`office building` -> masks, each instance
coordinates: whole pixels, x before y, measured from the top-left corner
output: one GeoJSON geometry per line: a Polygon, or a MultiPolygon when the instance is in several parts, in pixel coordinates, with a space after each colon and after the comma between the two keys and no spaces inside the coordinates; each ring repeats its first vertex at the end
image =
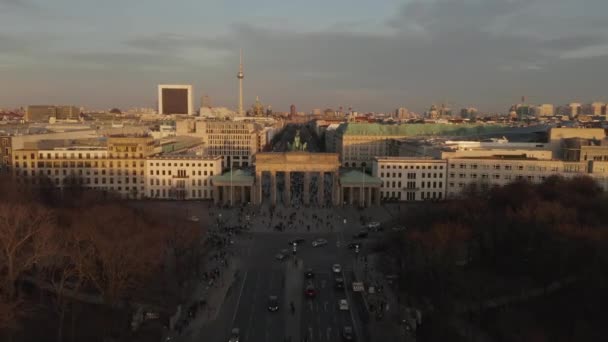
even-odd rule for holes
{"type": "Polygon", "coordinates": [[[65,106],[43,105],[29,105],[26,110],[25,120],[29,122],[48,122],[52,117],[56,120],[78,120],[80,115],[80,108],[73,106],[65,106]]]}
{"type": "Polygon", "coordinates": [[[552,104],[542,104],[537,107],[537,116],[543,117],[552,116],[555,114],[554,107],[552,104]]]}
{"type": "Polygon", "coordinates": [[[260,150],[260,145],[266,139],[259,139],[258,134],[267,134],[262,131],[262,125],[248,121],[204,120],[181,120],[176,122],[176,133],[178,136],[183,135],[187,135],[199,137],[203,139],[202,149],[204,154],[210,156],[219,156],[223,158],[222,164],[223,168],[229,168],[231,164],[235,167],[249,166],[252,165],[252,158],[254,154],[260,150]]]}
{"type": "Polygon", "coordinates": [[[409,110],[407,108],[401,107],[395,110],[395,118],[399,120],[405,120],[410,118],[409,110]]]}
{"type": "Polygon", "coordinates": [[[570,118],[574,118],[577,117],[582,114],[582,107],[581,103],[571,103],[569,104],[568,105],[568,110],[569,108],[568,114],[570,118]]]}
{"type": "Polygon", "coordinates": [[[180,114],[193,115],[192,89],[192,85],[158,85],[158,113],[167,115],[174,114],[180,114]]]}
{"type": "Polygon", "coordinates": [[[383,200],[407,201],[440,200],[445,199],[447,161],[438,159],[426,158],[400,157],[377,157],[373,159],[372,175],[382,180],[382,184],[380,190],[380,195],[383,200]]]}
{"type": "Polygon", "coordinates": [[[371,167],[373,158],[378,157],[389,156],[393,154],[391,147],[394,140],[408,137],[431,136],[444,136],[449,135],[462,136],[488,134],[497,131],[504,130],[504,126],[498,125],[481,125],[465,124],[461,125],[439,124],[396,124],[360,123],[344,123],[336,130],[335,143],[335,147],[340,156],[342,166],[358,168],[363,167],[371,167]]]}
{"type": "Polygon", "coordinates": [[[209,200],[213,198],[213,188],[211,177],[221,174],[221,157],[205,157],[201,155],[191,154],[168,154],[150,157],[146,161],[146,170],[145,193],[148,198],[157,199],[165,199],[186,200],[190,199],[205,200],[209,200]]]}

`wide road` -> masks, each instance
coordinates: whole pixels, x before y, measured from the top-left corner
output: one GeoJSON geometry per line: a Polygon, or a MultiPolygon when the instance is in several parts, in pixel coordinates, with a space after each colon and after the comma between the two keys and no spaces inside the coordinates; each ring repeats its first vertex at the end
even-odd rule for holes
{"type": "Polygon", "coordinates": [[[201,334],[209,341],[227,341],[232,327],[240,330],[241,341],[250,342],[267,342],[284,341],[286,334],[291,333],[284,328],[298,324],[300,337],[291,341],[298,342],[306,337],[308,342],[325,341],[339,341],[341,332],[345,326],[357,327],[361,324],[353,319],[353,314],[350,310],[340,311],[338,305],[339,299],[346,299],[352,307],[352,296],[349,276],[353,260],[352,251],[347,250],[342,235],[338,233],[299,234],[283,232],[285,233],[249,233],[239,236],[237,243],[241,250],[243,262],[237,282],[233,285],[221,311],[220,316],[208,333],[201,334]],[[318,292],[317,297],[311,300],[306,299],[302,290],[306,282],[302,273],[294,285],[290,274],[286,271],[293,259],[291,246],[287,242],[295,237],[302,237],[306,239],[305,243],[297,247],[296,257],[302,265],[302,272],[310,267],[316,273],[313,281],[318,292]],[[335,289],[334,284],[335,276],[330,267],[335,263],[340,263],[344,270],[340,277],[346,276],[344,289],[335,289]],[[268,312],[268,298],[271,294],[279,297],[279,312],[268,312]],[[313,248],[310,242],[318,237],[328,240],[328,245],[313,248]],[[275,254],[284,249],[288,249],[290,256],[284,261],[275,260],[275,254]],[[292,300],[296,304],[297,315],[291,314],[289,304],[292,300]],[[286,293],[295,293],[292,298],[286,298],[286,293]],[[290,319],[295,323],[287,324],[290,319]],[[293,317],[300,317],[299,322],[293,317]],[[284,288],[292,285],[295,288],[284,288]]]}

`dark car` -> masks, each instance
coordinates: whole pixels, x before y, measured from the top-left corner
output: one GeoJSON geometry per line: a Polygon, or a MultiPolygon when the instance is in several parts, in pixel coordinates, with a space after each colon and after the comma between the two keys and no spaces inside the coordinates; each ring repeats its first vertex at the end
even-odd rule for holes
{"type": "Polygon", "coordinates": [[[344,290],[344,279],[340,277],[336,278],[335,279],[334,284],[336,289],[342,290],[343,288],[344,290]]]}
{"type": "Polygon", "coordinates": [[[307,269],[305,273],[305,277],[311,279],[309,278],[313,278],[315,275],[313,270],[309,268],[310,269],[307,269]]]}
{"type": "Polygon", "coordinates": [[[270,312],[274,312],[278,311],[279,307],[278,297],[276,296],[269,296],[268,301],[268,309],[270,312]]]}
{"type": "Polygon", "coordinates": [[[363,230],[358,233],[353,235],[353,238],[358,239],[363,239],[368,237],[368,232],[364,230],[363,230]]]}
{"type": "Polygon", "coordinates": [[[306,240],[302,238],[296,238],[291,240],[287,243],[290,245],[293,245],[295,243],[297,245],[299,245],[305,242],[306,240]]]}
{"type": "Polygon", "coordinates": [[[343,329],[342,334],[343,340],[348,341],[352,341],[354,340],[354,336],[353,329],[351,326],[345,326],[343,329]]]}
{"type": "Polygon", "coordinates": [[[314,298],[316,295],[316,290],[313,284],[311,283],[309,283],[306,287],[305,291],[305,295],[310,298],[314,298]]]}
{"type": "Polygon", "coordinates": [[[362,247],[362,243],[360,242],[352,242],[347,245],[348,249],[357,249],[357,248],[361,249],[362,247]]]}

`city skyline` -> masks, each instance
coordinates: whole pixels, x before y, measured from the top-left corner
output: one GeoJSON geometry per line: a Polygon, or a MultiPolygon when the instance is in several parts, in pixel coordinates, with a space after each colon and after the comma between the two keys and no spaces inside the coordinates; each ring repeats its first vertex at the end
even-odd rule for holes
{"type": "Polygon", "coordinates": [[[481,111],[504,111],[523,95],[533,104],[606,101],[601,84],[608,74],[604,66],[608,60],[608,26],[602,16],[608,5],[602,1],[587,0],[582,4],[546,0],[526,1],[493,0],[480,3],[466,0],[448,1],[384,1],[380,4],[339,0],[320,7],[317,0],[305,6],[267,1],[252,3],[240,1],[206,3],[184,2],[177,11],[167,3],[151,2],[145,8],[113,2],[92,12],[92,4],[86,1],[75,5],[60,0],[51,8],[40,1],[0,0],[1,35],[0,69],[4,82],[0,92],[0,104],[4,107],[41,103],[64,103],[96,108],[154,107],[157,83],[193,84],[195,99],[204,92],[215,104],[237,110],[238,87],[234,75],[241,46],[247,55],[248,82],[244,84],[245,108],[258,96],[281,111],[288,111],[292,102],[307,112],[314,108],[348,106],[358,111],[392,112],[401,105],[417,112],[425,111],[433,103],[446,103],[454,109],[476,105],[481,111]],[[576,20],[584,13],[585,21],[576,20]]]}

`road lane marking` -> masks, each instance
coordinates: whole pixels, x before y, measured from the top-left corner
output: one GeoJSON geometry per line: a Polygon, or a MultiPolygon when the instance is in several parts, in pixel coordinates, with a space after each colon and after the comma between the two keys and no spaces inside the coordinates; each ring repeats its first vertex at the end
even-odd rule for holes
{"type": "Polygon", "coordinates": [[[324,303],[324,311],[327,312],[328,310],[327,311],[328,307],[328,303],[326,300],[324,303]]]}
{"type": "Polygon", "coordinates": [[[328,341],[331,341],[331,331],[332,331],[331,327],[328,327],[326,333],[326,337],[328,341]]]}
{"type": "Polygon", "coordinates": [[[312,342],[313,338],[313,331],[312,327],[309,326],[308,329],[310,338],[310,342],[312,342]]]}
{"type": "Polygon", "coordinates": [[[312,312],[314,312],[313,305],[313,304],[312,300],[309,300],[308,302],[309,306],[309,310],[312,312]]]}
{"type": "Polygon", "coordinates": [[[243,279],[239,293],[236,306],[235,311],[233,315],[232,322],[233,327],[239,307],[244,287],[245,284],[247,279],[248,273],[248,271],[245,271],[245,275],[244,275],[243,279]]]}

